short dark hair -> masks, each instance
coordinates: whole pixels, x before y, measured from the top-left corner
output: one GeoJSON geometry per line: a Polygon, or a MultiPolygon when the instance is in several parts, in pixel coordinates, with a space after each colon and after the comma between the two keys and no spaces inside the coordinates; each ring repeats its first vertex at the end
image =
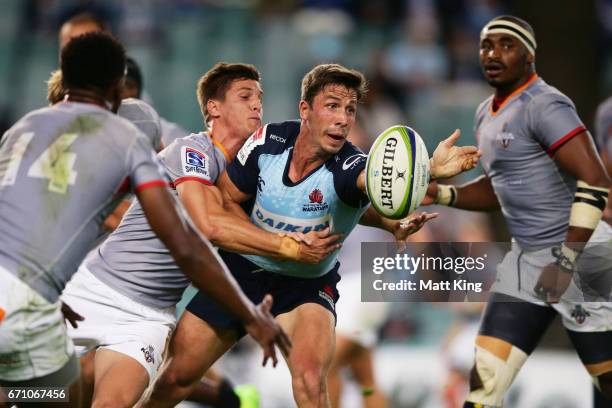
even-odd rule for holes
{"type": "Polygon", "coordinates": [[[226,93],[233,82],[237,80],[249,80],[260,81],[260,74],[256,67],[250,64],[238,63],[227,63],[221,62],[216,64],[199,79],[196,90],[198,100],[205,123],[209,123],[209,114],[207,108],[207,102],[211,99],[217,99],[223,101],[226,93]]]}
{"type": "Polygon", "coordinates": [[[62,28],[68,24],[88,24],[90,23],[96,25],[100,31],[107,31],[107,26],[105,22],[100,18],[90,12],[81,12],[74,15],[67,20],[62,24],[62,28]]]}
{"type": "Polygon", "coordinates": [[[362,73],[356,70],[350,69],[338,64],[321,64],[316,66],[303,77],[301,88],[301,99],[305,101],[311,106],[316,95],[320,92],[328,85],[337,84],[356,91],[358,101],[364,96],[367,91],[366,80],[362,73]]]}
{"type": "Polygon", "coordinates": [[[105,91],[114,83],[124,77],[126,61],[125,50],[121,43],[110,35],[103,32],[90,32],[74,38],[63,49],[60,57],[63,87],[67,90],[77,88],[95,88],[105,91]]]}
{"type": "Polygon", "coordinates": [[[126,81],[133,81],[137,89],[137,98],[141,97],[143,86],[143,80],[142,73],[140,68],[134,59],[128,56],[126,59],[126,81]]]}

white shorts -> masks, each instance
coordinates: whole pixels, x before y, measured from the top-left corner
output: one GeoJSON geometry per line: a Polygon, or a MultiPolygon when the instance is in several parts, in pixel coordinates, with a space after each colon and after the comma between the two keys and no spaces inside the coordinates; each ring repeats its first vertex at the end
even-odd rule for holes
{"type": "Polygon", "coordinates": [[[337,321],[336,332],[341,335],[346,337],[364,347],[369,348],[373,347],[376,343],[378,339],[378,333],[381,327],[384,323],[388,314],[389,304],[385,302],[361,302],[361,279],[359,273],[348,273],[343,276],[337,286],[340,297],[336,305],[337,321]]]}
{"type": "MultiPolygon", "coordinates": [[[[543,267],[555,261],[550,248],[530,252],[521,250],[517,243],[513,242],[511,251],[507,253],[502,262],[498,267],[497,278],[492,291],[515,297],[531,303],[546,306],[547,304],[537,297],[534,288],[538,280],[543,267]]],[[[550,305],[561,315],[565,327],[570,330],[580,332],[612,331],[612,302],[606,301],[591,302],[580,287],[581,283],[573,280],[567,290],[558,303],[550,305]]],[[[589,271],[610,276],[612,272],[612,228],[604,222],[600,222],[586,248],[592,248],[592,251],[586,250],[579,260],[579,265],[589,271]],[[595,252],[597,256],[589,256],[595,252]]]]}
{"type": "MultiPolygon", "coordinates": [[[[42,377],[53,373],[59,370],[67,364],[74,353],[74,348],[71,340],[67,335],[59,301],[50,303],[27,285],[6,270],[0,267],[0,306],[5,312],[4,318],[0,323],[0,380],[11,381],[24,381],[42,377]]],[[[75,380],[78,376],[78,369],[71,376],[70,380],[75,380]]]]}
{"type": "Polygon", "coordinates": [[[84,321],[78,322],[78,328],[68,327],[68,334],[76,341],[80,339],[95,339],[98,343],[98,347],[122,353],[138,361],[146,370],[149,375],[149,384],[153,381],[162,361],[166,345],[170,335],[176,326],[175,308],[155,309],[137,302],[118,292],[99,280],[82,265],[66,287],[60,298],[77,313],[84,317],[84,321]]]}

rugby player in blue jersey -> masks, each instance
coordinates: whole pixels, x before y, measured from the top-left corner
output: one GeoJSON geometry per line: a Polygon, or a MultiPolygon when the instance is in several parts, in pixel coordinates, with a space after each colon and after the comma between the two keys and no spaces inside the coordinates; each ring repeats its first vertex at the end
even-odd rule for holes
{"type": "MultiPolygon", "coordinates": [[[[359,221],[391,231],[398,240],[403,240],[435,215],[423,214],[401,221],[385,219],[368,206],[369,200],[365,193],[364,170],[366,157],[346,139],[355,121],[358,103],[365,90],[365,80],[361,73],[335,64],[327,64],[314,67],[303,79],[301,100],[299,106],[300,120],[266,125],[252,134],[219,178],[217,184],[223,194],[225,205],[236,209],[240,204],[256,226],[275,233],[302,233],[331,230],[346,236],[359,221]]],[[[337,250],[317,264],[308,264],[256,255],[242,255],[221,251],[221,255],[246,293],[253,299],[261,299],[268,292],[276,299],[271,311],[292,339],[294,349],[286,360],[291,372],[294,398],[299,407],[329,407],[326,378],[334,347],[335,304],[338,299],[336,284],[339,280],[337,250]]],[[[245,333],[238,321],[210,298],[199,292],[187,307],[171,343],[169,360],[156,384],[149,406],[172,406],[187,396],[204,371],[229,349],[245,333]]],[[[475,166],[478,155],[477,148],[463,148],[452,146],[460,134],[456,132],[440,145],[431,161],[432,177],[449,177],[475,166]]]]}
{"type": "Polygon", "coordinates": [[[476,357],[465,407],[500,407],[505,393],[529,355],[534,349],[557,313],[561,315],[565,327],[585,367],[602,393],[612,398],[612,346],[610,287],[605,284],[598,287],[601,302],[590,303],[579,287],[584,288],[574,272],[577,264],[583,270],[611,276],[612,228],[600,219],[608,199],[610,180],[598,156],[589,133],[578,116],[571,100],[537,76],[535,69],[535,33],[528,23],[513,16],[500,16],[487,23],[481,32],[480,63],[486,80],[496,91],[477,108],[475,119],[476,136],[483,154],[482,161],[485,175],[462,186],[430,186],[429,200],[467,210],[486,211],[501,209],[513,238],[512,248],[498,268],[497,280],[485,312],[476,342],[476,357]]]}

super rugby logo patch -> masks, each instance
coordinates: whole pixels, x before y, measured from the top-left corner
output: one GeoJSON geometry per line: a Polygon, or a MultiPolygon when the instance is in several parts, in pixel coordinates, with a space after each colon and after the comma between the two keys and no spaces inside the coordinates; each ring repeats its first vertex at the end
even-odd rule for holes
{"type": "Polygon", "coordinates": [[[207,155],[191,147],[183,146],[181,153],[182,166],[184,175],[189,176],[197,176],[209,178],[210,177],[209,168],[209,163],[210,161],[207,155]]]}
{"type": "Polygon", "coordinates": [[[251,153],[256,147],[265,143],[265,137],[266,133],[267,125],[260,128],[251,135],[246,141],[240,150],[237,155],[238,161],[244,166],[247,160],[251,153]]]}

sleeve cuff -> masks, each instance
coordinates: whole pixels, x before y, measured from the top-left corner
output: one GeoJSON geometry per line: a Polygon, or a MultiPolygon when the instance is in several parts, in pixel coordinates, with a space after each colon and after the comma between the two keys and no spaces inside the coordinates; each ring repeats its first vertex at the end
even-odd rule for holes
{"type": "Polygon", "coordinates": [[[140,184],[134,188],[134,192],[138,193],[150,187],[161,186],[167,186],[168,184],[167,182],[160,180],[152,180],[154,181],[147,182],[140,184]]]}
{"type": "Polygon", "coordinates": [[[187,181],[196,181],[208,186],[212,186],[214,184],[210,181],[199,177],[181,177],[177,179],[176,179],[172,185],[174,187],[175,187],[180,184],[187,181]]]}
{"type": "Polygon", "coordinates": [[[551,145],[546,151],[546,153],[550,156],[552,156],[558,148],[559,148],[565,143],[575,136],[582,132],[587,130],[585,126],[582,125],[574,129],[569,132],[564,136],[551,145]]]}

